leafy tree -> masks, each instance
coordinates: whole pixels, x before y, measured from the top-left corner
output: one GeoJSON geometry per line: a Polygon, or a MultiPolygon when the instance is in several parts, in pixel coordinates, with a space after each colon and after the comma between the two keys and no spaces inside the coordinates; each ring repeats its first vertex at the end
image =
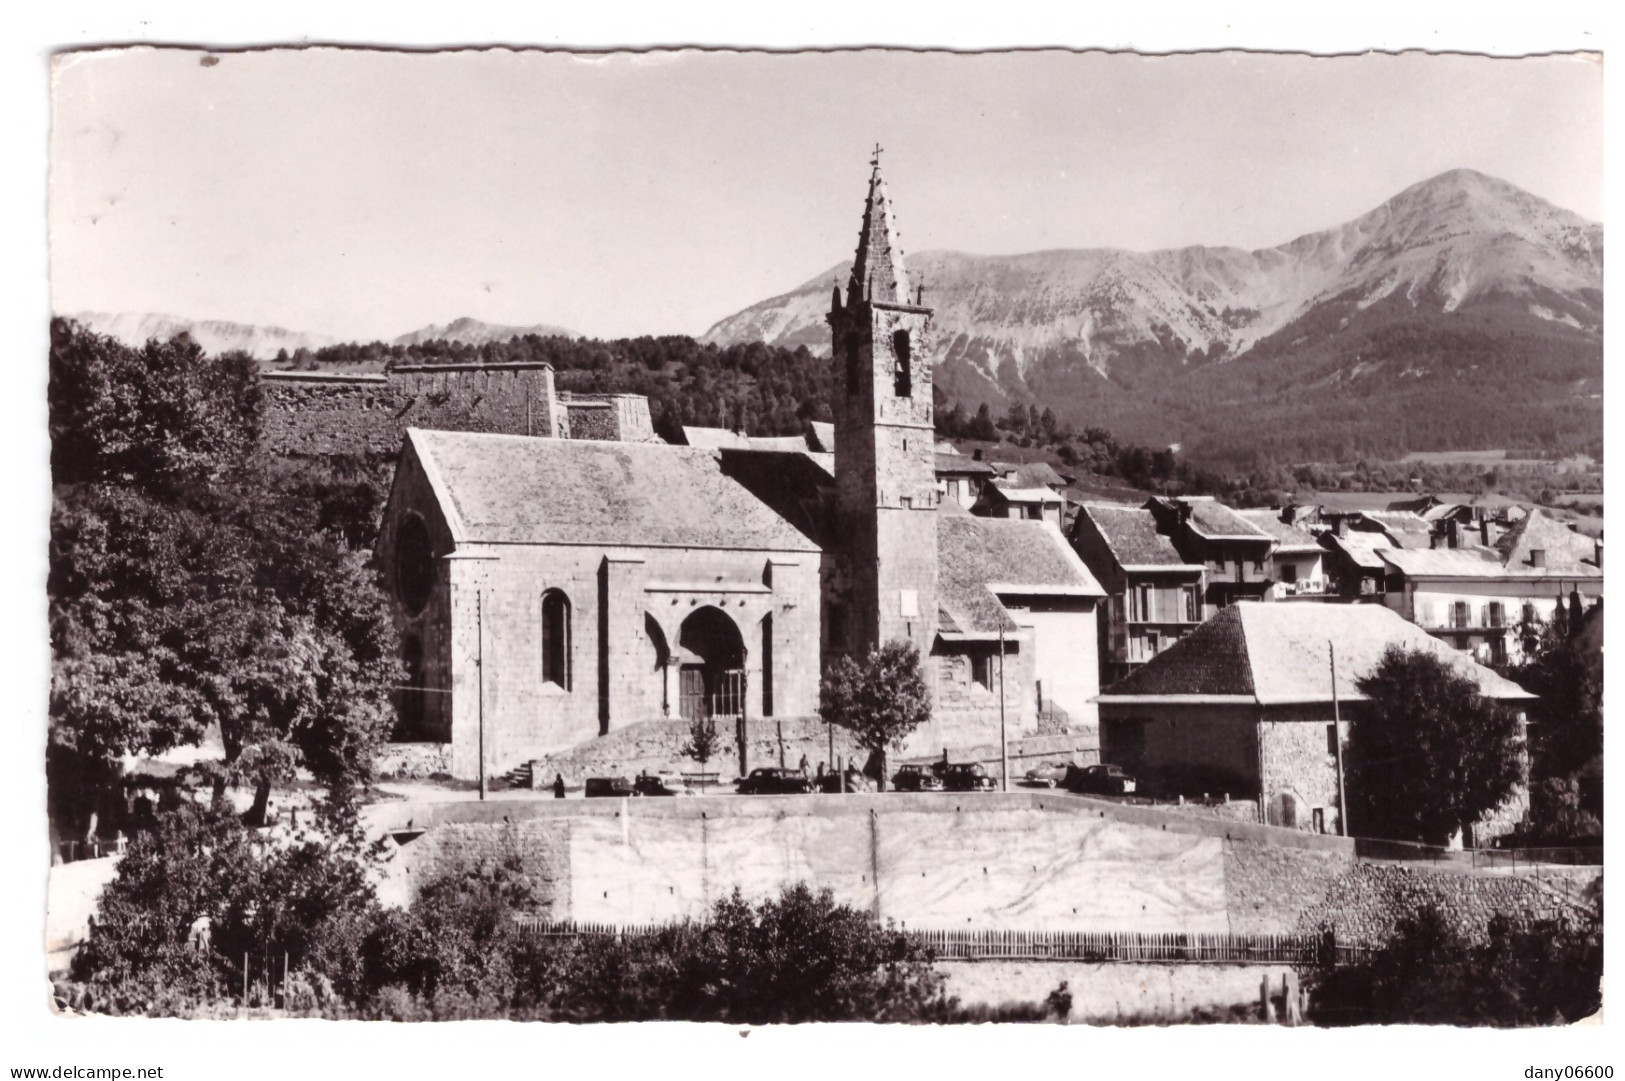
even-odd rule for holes
{"type": "Polygon", "coordinates": [[[57,484],[108,481],[161,489],[217,478],[246,460],[258,441],[263,400],[255,362],[244,353],[209,358],[195,342],[183,335],[166,342],[151,341],[139,352],[60,317],[52,321],[48,392],[53,478],[57,484]]]}
{"type": "Polygon", "coordinates": [[[241,991],[245,953],[252,982],[281,971],[284,954],[289,965],[320,971],[349,994],[361,989],[357,961],[361,942],[377,915],[359,835],[330,831],[318,839],[295,839],[286,845],[265,845],[228,812],[188,804],[161,817],[158,827],[134,838],[119,863],[118,873],[103,892],[92,932],[75,956],[71,975],[83,984],[93,1009],[116,1013],[188,1014],[208,1004],[228,1002],[241,991]]]}
{"type": "Polygon", "coordinates": [[[1319,1025],[1430,1024],[1509,1026],[1570,1024],[1594,1013],[1601,1007],[1602,948],[1600,922],[1580,927],[1552,923],[1520,930],[1498,915],[1490,920],[1485,941],[1470,942],[1433,907],[1401,922],[1393,939],[1375,956],[1358,965],[1332,970],[1313,980],[1309,1018],[1319,1025]]]}
{"type": "Polygon", "coordinates": [[[721,746],[721,739],[713,717],[707,714],[697,716],[691,720],[688,740],[681,753],[699,763],[702,775],[702,790],[704,785],[703,775],[707,764],[714,757],[721,746]]]}
{"type": "Polygon", "coordinates": [[[1390,646],[1375,669],[1356,682],[1369,701],[1351,726],[1348,751],[1349,786],[1355,829],[1367,835],[1444,844],[1455,834],[1505,802],[1521,778],[1524,751],[1516,715],[1505,706],[1480,694],[1476,684],[1435,653],[1390,646]]]}
{"type": "Polygon", "coordinates": [[[827,722],[852,730],[858,743],[878,758],[880,766],[879,787],[884,790],[887,775],[886,756],[888,750],[900,750],[904,739],[930,717],[930,700],[917,649],[910,641],[894,640],[869,653],[861,662],[848,655],[840,656],[826,669],[821,686],[820,715],[827,722]]]}

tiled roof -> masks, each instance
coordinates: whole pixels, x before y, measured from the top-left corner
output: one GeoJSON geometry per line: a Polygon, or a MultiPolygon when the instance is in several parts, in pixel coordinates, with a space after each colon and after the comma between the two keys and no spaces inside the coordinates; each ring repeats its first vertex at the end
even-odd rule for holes
{"type": "Polygon", "coordinates": [[[1393,550],[1393,543],[1385,534],[1353,531],[1341,536],[1329,531],[1320,535],[1324,540],[1342,551],[1361,568],[1380,571],[1386,569],[1381,553],[1393,550]]]}
{"type": "Polygon", "coordinates": [[[1358,516],[1377,526],[1388,535],[1399,548],[1431,548],[1432,528],[1429,522],[1418,514],[1408,511],[1360,511],[1358,516]]]}
{"type": "Polygon", "coordinates": [[[1049,487],[1058,489],[1066,484],[1066,479],[1057,472],[1048,462],[1040,461],[1022,464],[1013,471],[1010,478],[1017,487],[1049,487]]]}
{"type": "Polygon", "coordinates": [[[1080,513],[1086,515],[1106,544],[1119,564],[1124,566],[1181,565],[1185,562],[1168,538],[1158,532],[1152,511],[1141,507],[1088,503],[1080,504],[1080,513]]]}
{"type": "Polygon", "coordinates": [[[1527,516],[1513,525],[1494,545],[1510,569],[1532,571],[1531,551],[1544,550],[1547,572],[1575,575],[1599,573],[1595,563],[1595,542],[1590,538],[1578,533],[1536,508],[1532,508],[1527,516]]]}
{"type": "Polygon", "coordinates": [[[1009,634],[1017,629],[989,586],[993,584],[1018,594],[1024,586],[1036,591],[1065,590],[1076,595],[1103,597],[1105,593],[1053,524],[1041,522],[956,516],[939,516],[937,523],[939,605],[949,617],[942,627],[969,633],[997,632],[1001,627],[1009,634]]]}
{"type": "Polygon", "coordinates": [[[1600,578],[1603,573],[1592,564],[1566,560],[1554,567],[1549,561],[1547,568],[1536,568],[1527,563],[1503,563],[1497,552],[1479,547],[1452,549],[1386,549],[1380,555],[1388,564],[1405,574],[1414,577],[1466,577],[1501,579],[1600,578]]]}
{"type": "Polygon", "coordinates": [[[970,475],[991,476],[995,473],[993,467],[988,463],[969,456],[943,453],[939,451],[934,454],[934,466],[937,476],[952,475],[970,475]]]}
{"type": "Polygon", "coordinates": [[[1519,687],[1431,636],[1390,609],[1376,604],[1306,605],[1253,602],[1229,606],[1143,666],[1102,693],[1102,700],[1138,697],[1189,696],[1247,696],[1262,704],[1331,701],[1331,650],[1336,656],[1338,698],[1347,701],[1363,699],[1356,682],[1375,668],[1388,646],[1427,651],[1447,661],[1456,671],[1474,680],[1483,694],[1493,698],[1521,699],[1532,697],[1519,687]]]}
{"type": "Polygon", "coordinates": [[[1234,510],[1236,516],[1275,538],[1277,542],[1277,551],[1321,551],[1320,546],[1313,534],[1281,521],[1279,511],[1267,509],[1234,510]]]}
{"type": "Polygon", "coordinates": [[[1190,498],[1185,501],[1190,508],[1190,525],[1198,532],[1208,537],[1252,537],[1263,538],[1271,536],[1267,532],[1243,518],[1233,509],[1210,498],[1190,498]]]}
{"type": "Polygon", "coordinates": [[[682,429],[686,444],[691,447],[714,448],[748,449],[749,443],[745,436],[729,429],[683,425],[682,429]]]}
{"type": "Polygon", "coordinates": [[[1030,503],[1053,504],[1065,503],[1063,497],[1055,491],[1046,487],[1015,487],[996,484],[987,491],[996,492],[1008,503],[1030,503]]]}
{"type": "Polygon", "coordinates": [[[828,474],[810,455],[733,452],[656,444],[545,439],[518,436],[408,429],[407,438],[429,476],[458,542],[620,545],[818,551],[815,541],[770,505],[769,498],[797,505],[818,500],[818,485],[828,483],[828,474]],[[739,471],[759,473],[753,490],[739,471]],[[782,459],[787,469],[772,468],[773,459],[782,459]]]}

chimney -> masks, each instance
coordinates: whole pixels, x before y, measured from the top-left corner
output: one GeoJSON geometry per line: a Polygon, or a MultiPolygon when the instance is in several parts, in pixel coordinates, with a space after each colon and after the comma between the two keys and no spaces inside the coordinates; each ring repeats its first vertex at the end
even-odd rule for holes
{"type": "Polygon", "coordinates": [[[1600,571],[1603,567],[1603,541],[1599,538],[1594,543],[1594,560],[1595,564],[1600,571]]]}
{"type": "Polygon", "coordinates": [[[1342,538],[1347,537],[1348,533],[1348,516],[1345,514],[1338,516],[1335,520],[1334,530],[1337,537],[1342,538]]]}
{"type": "Polygon", "coordinates": [[[1491,547],[1490,524],[1488,517],[1481,517],[1479,521],[1479,526],[1481,538],[1481,544],[1485,547],[1491,547]]]}
{"type": "Polygon", "coordinates": [[[1531,566],[1537,569],[1543,569],[1547,566],[1546,559],[1546,549],[1530,549],[1530,560],[1531,566]]]}
{"type": "Polygon", "coordinates": [[[973,460],[979,462],[984,460],[984,448],[975,448],[973,451],[973,460]]]}
{"type": "Polygon", "coordinates": [[[1448,523],[1448,547],[1452,549],[1459,548],[1461,540],[1460,531],[1460,523],[1457,519],[1451,518],[1448,523]]]}

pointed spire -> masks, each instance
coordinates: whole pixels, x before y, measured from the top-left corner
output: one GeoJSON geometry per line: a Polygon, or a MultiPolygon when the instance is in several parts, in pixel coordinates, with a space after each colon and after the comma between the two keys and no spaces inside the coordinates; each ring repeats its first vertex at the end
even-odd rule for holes
{"type": "Polygon", "coordinates": [[[894,218],[880,166],[881,147],[877,144],[871,162],[872,170],[859,240],[848,290],[848,305],[867,299],[905,305],[912,302],[894,218]]]}

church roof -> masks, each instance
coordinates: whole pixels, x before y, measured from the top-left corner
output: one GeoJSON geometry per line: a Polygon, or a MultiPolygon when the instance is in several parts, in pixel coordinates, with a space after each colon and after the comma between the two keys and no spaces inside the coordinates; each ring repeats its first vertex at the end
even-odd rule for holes
{"type": "Polygon", "coordinates": [[[495,434],[408,429],[407,441],[422,464],[457,543],[577,544],[818,552],[819,546],[809,533],[816,528],[821,486],[829,484],[829,473],[813,456],[604,441],[547,439],[495,434]],[[807,521],[795,524],[790,513],[799,509],[807,521]]]}
{"type": "Polygon", "coordinates": [[[877,148],[849,285],[847,302],[872,301],[905,305],[913,304],[893,213],[880,167],[877,148]]]}
{"type": "Polygon", "coordinates": [[[1053,524],[1038,521],[939,514],[937,522],[938,570],[938,598],[943,617],[940,630],[967,633],[1014,633],[1019,629],[1002,607],[998,595],[1047,594],[1103,598],[1104,591],[1053,524]]]}
{"type": "Polygon", "coordinates": [[[1337,695],[1343,702],[1363,699],[1356,682],[1375,668],[1389,645],[1432,653],[1475,682],[1483,695],[1503,699],[1532,698],[1520,687],[1431,636],[1382,605],[1312,605],[1243,603],[1224,608],[1194,631],[1101,694],[1101,702],[1131,702],[1137,699],[1248,701],[1263,705],[1332,700],[1330,650],[1336,650],[1337,695]]]}

